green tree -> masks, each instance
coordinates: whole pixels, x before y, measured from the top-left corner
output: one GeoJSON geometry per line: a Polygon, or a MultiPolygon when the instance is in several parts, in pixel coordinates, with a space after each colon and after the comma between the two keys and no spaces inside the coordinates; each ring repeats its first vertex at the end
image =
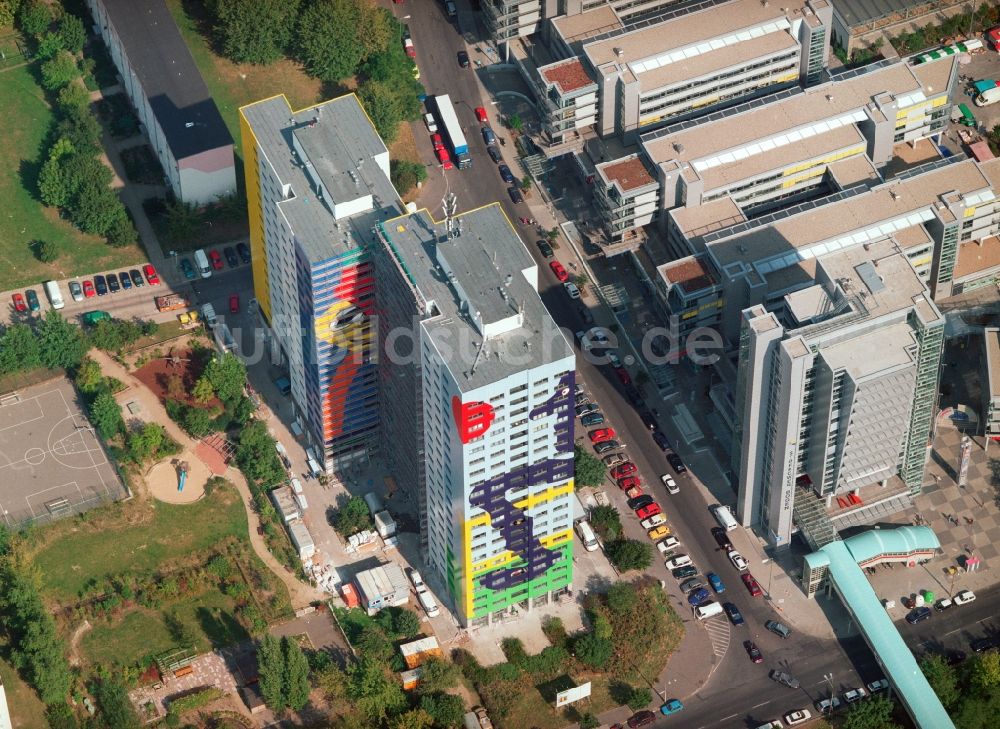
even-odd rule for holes
{"type": "Polygon", "coordinates": [[[280,59],[289,45],[299,7],[299,0],[217,0],[215,11],[218,22],[216,28],[224,55],[234,62],[264,65],[272,63],[280,59]]]}
{"type": "Polygon", "coordinates": [[[41,354],[38,339],[31,327],[23,323],[18,323],[9,326],[0,339],[0,373],[8,373],[26,370],[41,366],[41,354]]]}
{"type": "Polygon", "coordinates": [[[882,696],[873,696],[866,700],[854,704],[846,716],[842,725],[843,729],[891,729],[896,726],[892,721],[893,705],[892,701],[882,696]]]}
{"type": "Polygon", "coordinates": [[[61,51],[66,49],[64,39],[57,33],[47,32],[40,37],[34,55],[36,60],[42,61],[46,61],[54,57],[61,51]]]}
{"type": "Polygon", "coordinates": [[[591,712],[585,712],[580,718],[579,724],[581,729],[596,729],[600,726],[600,722],[591,712]]]}
{"type": "Polygon", "coordinates": [[[0,26],[8,26],[12,25],[14,21],[22,0],[0,0],[0,26]]]}
{"type": "Polygon", "coordinates": [[[98,235],[104,235],[111,227],[117,217],[121,215],[121,203],[116,193],[110,187],[91,184],[85,184],[80,189],[69,207],[70,215],[75,225],[83,232],[98,235]]]}
{"type": "Polygon", "coordinates": [[[389,673],[388,668],[366,656],[362,656],[360,660],[349,667],[347,671],[348,675],[347,695],[370,721],[383,722],[386,717],[397,713],[406,706],[406,698],[396,676],[389,673]]]}
{"type": "Polygon", "coordinates": [[[969,683],[980,692],[986,692],[1000,685],[1000,652],[990,651],[974,657],[967,670],[969,683]]]}
{"type": "Polygon", "coordinates": [[[42,364],[50,368],[64,368],[71,369],[77,366],[83,359],[89,349],[89,345],[80,329],[75,325],[67,321],[56,310],[49,310],[37,328],[42,364]]]}
{"type": "Polygon", "coordinates": [[[81,75],[75,57],[69,52],[64,50],[59,52],[49,60],[44,62],[41,67],[41,81],[44,88],[50,91],[54,91],[62,88],[81,75]]]}
{"type": "Polygon", "coordinates": [[[357,0],[362,18],[363,30],[360,34],[360,39],[364,48],[364,59],[386,52],[394,39],[399,38],[401,29],[399,24],[388,9],[377,6],[373,0],[357,0]]]}
{"type": "Polygon", "coordinates": [[[427,172],[426,168],[422,163],[405,160],[392,159],[390,163],[391,180],[397,191],[403,196],[413,189],[420,183],[427,179],[427,172]]]}
{"type": "Polygon", "coordinates": [[[283,673],[284,689],[286,705],[294,711],[302,709],[308,701],[310,688],[309,677],[309,667],[307,659],[298,643],[286,636],[282,640],[283,673]]]}
{"type": "Polygon", "coordinates": [[[635,710],[645,709],[652,701],[652,693],[650,689],[646,687],[630,687],[630,691],[626,703],[629,707],[635,710]]]}
{"type": "Polygon", "coordinates": [[[423,674],[417,687],[417,692],[422,695],[443,693],[457,684],[462,673],[456,664],[441,658],[431,658],[422,665],[423,674]]]}
{"type": "Polygon", "coordinates": [[[609,619],[602,613],[599,612],[592,615],[593,634],[598,638],[611,641],[613,634],[613,630],[609,619]]]}
{"type": "Polygon", "coordinates": [[[110,392],[104,391],[97,395],[90,407],[90,418],[98,432],[104,440],[109,440],[125,430],[120,407],[110,392]]]}
{"type": "Polygon", "coordinates": [[[105,233],[106,238],[109,245],[115,248],[119,248],[136,243],[138,236],[137,231],[132,221],[129,217],[124,206],[119,206],[119,214],[115,215],[105,233]]]}
{"type": "Polygon", "coordinates": [[[83,113],[89,113],[89,92],[81,81],[77,81],[69,84],[60,90],[57,97],[57,105],[61,113],[70,116],[83,113]]]}
{"type": "MultiPolygon", "coordinates": [[[[107,187],[113,179],[113,172],[97,158],[87,153],[74,152],[68,155],[60,154],[62,169],[66,177],[66,196],[64,201],[57,203],[61,206],[68,207],[77,194],[84,186],[107,187]]],[[[64,141],[70,150],[78,150],[76,143],[67,136],[64,141]]]]}
{"type": "Polygon", "coordinates": [[[523,121],[519,114],[514,113],[507,117],[507,127],[519,133],[523,130],[523,121]]]}
{"type": "Polygon", "coordinates": [[[142,725],[132,706],[126,688],[118,678],[108,676],[97,684],[94,691],[97,706],[100,712],[100,726],[110,729],[139,729],[142,725]]]}
{"type": "Polygon", "coordinates": [[[418,709],[412,709],[394,718],[390,723],[391,729],[431,729],[434,723],[434,719],[429,713],[419,707],[418,709]]]}
{"type": "Polygon", "coordinates": [[[164,213],[164,220],[169,236],[174,240],[183,240],[194,236],[201,221],[198,212],[192,204],[177,200],[173,200],[166,203],[164,213]]]}
{"type": "Polygon", "coordinates": [[[197,380],[193,389],[192,394],[195,400],[200,403],[208,403],[215,395],[215,391],[211,383],[207,377],[204,375],[197,380]]]}
{"type": "Polygon", "coordinates": [[[52,21],[52,13],[48,4],[42,0],[29,0],[21,5],[17,15],[18,26],[23,33],[31,37],[38,37],[48,29],[52,21]]]}
{"type": "Polygon", "coordinates": [[[243,394],[247,379],[247,372],[245,364],[236,356],[229,352],[225,352],[221,357],[217,356],[210,361],[206,367],[203,376],[211,385],[216,395],[225,403],[235,403],[243,394]]]}
{"type": "Polygon", "coordinates": [[[577,444],[574,449],[574,456],[575,478],[577,488],[585,486],[597,487],[604,483],[606,469],[604,464],[596,457],[577,444]]]}
{"type": "Polygon", "coordinates": [[[334,521],[334,527],[343,537],[349,537],[361,531],[372,528],[373,524],[367,504],[361,496],[351,496],[337,509],[334,521]]]}
{"type": "Polygon", "coordinates": [[[192,407],[188,407],[183,412],[180,424],[192,437],[199,438],[203,437],[215,431],[216,429],[212,416],[208,411],[202,408],[192,407]]]}
{"type": "Polygon", "coordinates": [[[63,42],[65,48],[70,52],[74,54],[81,53],[86,42],[87,36],[83,21],[77,16],[67,12],[60,20],[58,28],[58,33],[63,42]]]}
{"type": "Polygon", "coordinates": [[[51,241],[35,241],[32,247],[36,257],[40,262],[46,263],[50,263],[56,260],[59,254],[58,247],[51,241]]]}
{"type": "Polygon", "coordinates": [[[372,122],[380,137],[388,144],[395,140],[398,133],[398,127],[403,118],[403,113],[397,96],[389,85],[383,82],[369,79],[358,88],[358,98],[372,122]]]}
{"type": "Polygon", "coordinates": [[[91,161],[107,169],[109,183],[114,174],[94,156],[101,151],[101,126],[95,116],[85,109],[77,113],[66,113],[69,109],[62,109],[66,116],[59,121],[56,131],[57,136],[67,138],[79,153],[86,153],[91,161]]]}
{"type": "Polygon", "coordinates": [[[129,455],[134,462],[141,464],[148,460],[155,455],[164,441],[166,433],[163,427],[154,423],[145,423],[139,430],[130,432],[127,437],[127,447],[129,455]]]}
{"type": "Polygon", "coordinates": [[[652,550],[649,544],[631,539],[619,539],[605,545],[605,550],[609,560],[621,573],[631,570],[644,570],[652,564],[652,550]]]}
{"type": "Polygon", "coordinates": [[[520,180],[520,189],[524,192],[528,192],[531,188],[533,183],[533,179],[530,173],[526,173],[524,177],[520,180]]]}
{"type": "Polygon", "coordinates": [[[576,639],[573,644],[573,650],[577,659],[590,668],[601,670],[606,666],[613,652],[613,645],[610,640],[598,637],[592,632],[588,632],[576,639]]]}
{"type": "Polygon", "coordinates": [[[80,391],[87,395],[96,392],[104,381],[104,377],[100,367],[94,360],[88,357],[83,360],[76,370],[75,382],[80,391]]]}
{"type": "Polygon", "coordinates": [[[261,421],[252,421],[240,431],[239,442],[235,454],[237,464],[246,477],[254,484],[268,486],[276,485],[286,479],[285,469],[279,458],[275,449],[275,442],[268,432],[266,424],[261,421]]]}
{"type": "Polygon", "coordinates": [[[592,508],[590,512],[590,522],[597,531],[606,542],[613,542],[621,536],[622,531],[622,527],[618,511],[612,505],[599,505],[592,508]]]}
{"type": "Polygon", "coordinates": [[[257,649],[259,685],[262,697],[266,705],[274,711],[281,711],[286,706],[287,698],[284,676],[284,662],[281,643],[276,637],[267,633],[262,639],[257,649]]]}
{"type": "Polygon", "coordinates": [[[956,671],[945,659],[942,655],[934,653],[928,653],[919,662],[921,670],[939,699],[946,708],[953,706],[960,696],[956,671]]]}
{"type": "Polygon", "coordinates": [[[638,600],[634,586],[630,583],[622,581],[618,581],[611,586],[606,594],[606,601],[609,609],[614,613],[620,615],[624,615],[630,612],[636,607],[638,600]]]}
{"type": "Polygon", "coordinates": [[[49,150],[48,156],[39,173],[38,183],[40,196],[44,204],[51,206],[62,207],[67,204],[75,191],[76,181],[64,162],[74,155],[74,148],[68,139],[60,138],[49,150]]]}
{"type": "Polygon", "coordinates": [[[458,695],[440,693],[432,695],[423,695],[420,700],[420,707],[433,718],[436,726],[441,727],[457,727],[461,725],[465,711],[464,703],[458,695]]]}
{"type": "Polygon", "coordinates": [[[237,403],[233,411],[232,422],[240,426],[245,425],[251,418],[255,409],[253,402],[250,398],[244,396],[237,403]]]}
{"type": "Polygon", "coordinates": [[[366,56],[368,49],[362,39],[364,31],[362,6],[358,0],[319,0],[309,5],[300,15],[296,40],[296,55],[311,75],[328,82],[337,82],[352,75],[366,56]]]}

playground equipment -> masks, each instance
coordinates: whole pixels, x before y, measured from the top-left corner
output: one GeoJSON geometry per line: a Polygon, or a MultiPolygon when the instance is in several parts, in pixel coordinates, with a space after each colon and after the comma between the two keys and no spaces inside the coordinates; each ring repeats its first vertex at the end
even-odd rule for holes
{"type": "Polygon", "coordinates": [[[186,480],[189,467],[187,462],[182,462],[179,466],[179,472],[178,491],[181,492],[183,491],[186,480]]]}

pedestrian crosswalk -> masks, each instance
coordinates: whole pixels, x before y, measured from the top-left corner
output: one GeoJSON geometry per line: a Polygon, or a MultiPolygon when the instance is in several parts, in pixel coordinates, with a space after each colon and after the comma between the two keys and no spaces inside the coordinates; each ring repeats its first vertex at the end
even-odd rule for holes
{"type": "Polygon", "coordinates": [[[704,625],[709,636],[712,646],[714,655],[721,659],[726,654],[730,640],[730,624],[726,618],[722,616],[715,616],[704,621],[704,625]]]}

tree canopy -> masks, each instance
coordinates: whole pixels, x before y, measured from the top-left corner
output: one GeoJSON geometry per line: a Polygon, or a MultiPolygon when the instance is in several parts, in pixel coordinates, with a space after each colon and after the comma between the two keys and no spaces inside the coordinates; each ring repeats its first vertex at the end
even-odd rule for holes
{"type": "Polygon", "coordinates": [[[359,532],[372,527],[373,523],[366,502],[359,496],[350,496],[337,510],[333,522],[334,527],[343,537],[349,537],[359,532]]]}
{"type": "Polygon", "coordinates": [[[608,558],[620,572],[625,572],[631,570],[644,570],[652,564],[652,549],[648,543],[630,539],[619,539],[607,544],[605,548],[608,558]]]}
{"type": "Polygon", "coordinates": [[[249,63],[263,65],[273,63],[282,57],[291,40],[300,4],[299,0],[217,0],[215,4],[216,28],[224,56],[237,63],[249,63]]]}
{"type": "Polygon", "coordinates": [[[574,452],[575,479],[577,488],[585,486],[597,487],[604,483],[606,470],[604,464],[596,457],[579,445],[575,445],[574,452]]]}

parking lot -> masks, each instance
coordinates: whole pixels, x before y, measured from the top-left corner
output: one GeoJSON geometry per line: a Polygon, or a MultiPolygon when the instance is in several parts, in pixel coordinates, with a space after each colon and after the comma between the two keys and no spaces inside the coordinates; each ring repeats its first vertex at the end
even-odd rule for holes
{"type": "Polygon", "coordinates": [[[969,82],[977,80],[990,79],[1000,81],[1000,54],[990,50],[968,56],[971,60],[966,64],[959,65],[960,78],[952,98],[955,104],[964,103],[977,119],[979,132],[985,132],[1000,124],[1000,103],[984,107],[974,105],[972,95],[969,91],[969,82]],[[963,78],[968,79],[967,83],[963,78]]]}
{"type": "Polygon", "coordinates": [[[11,526],[30,520],[47,520],[78,512],[96,505],[125,497],[127,492],[110,463],[89,422],[78,405],[74,389],[68,380],[60,378],[18,392],[5,394],[0,400],[0,478],[6,485],[0,502],[5,524],[11,526]]]}

